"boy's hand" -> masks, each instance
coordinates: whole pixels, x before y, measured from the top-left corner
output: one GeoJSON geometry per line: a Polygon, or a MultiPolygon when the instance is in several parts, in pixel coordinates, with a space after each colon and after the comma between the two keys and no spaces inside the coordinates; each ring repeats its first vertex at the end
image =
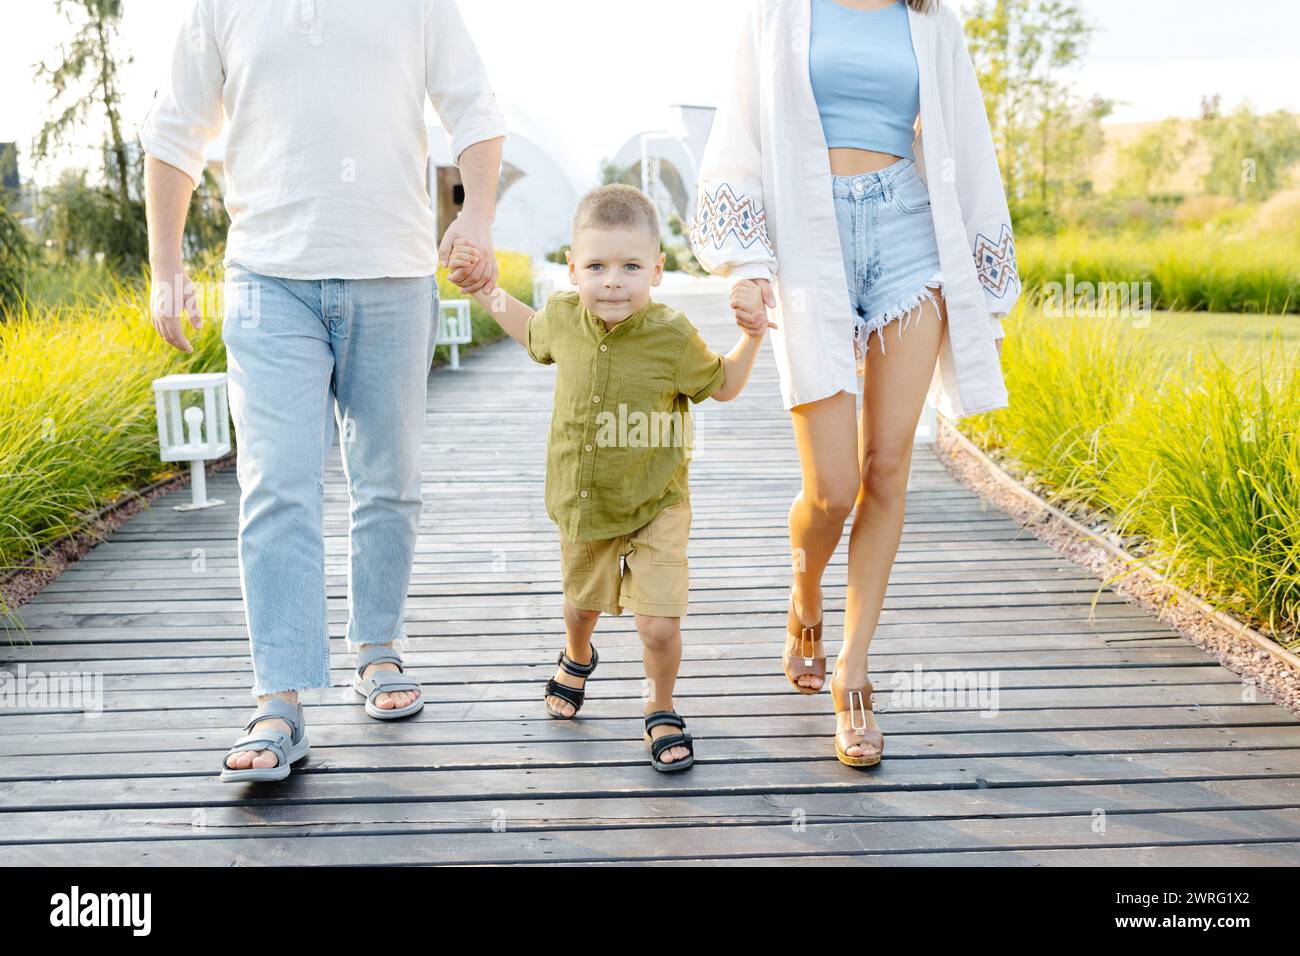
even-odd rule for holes
{"type": "Polygon", "coordinates": [[[747,335],[754,337],[762,337],[768,328],[777,328],[777,325],[768,320],[767,309],[776,307],[775,296],[767,279],[740,281],[732,288],[730,302],[737,323],[747,335]]]}
{"type": "Polygon", "coordinates": [[[461,289],[471,294],[481,291],[488,294],[495,290],[498,273],[491,232],[491,219],[469,213],[463,208],[444,235],[439,247],[439,259],[441,264],[450,266],[450,253],[456,241],[462,239],[469,240],[481,254],[480,262],[471,270],[471,276],[451,277],[461,289]]]}
{"type": "Polygon", "coordinates": [[[463,291],[468,291],[477,285],[471,278],[475,268],[481,259],[481,253],[477,246],[470,240],[466,238],[456,238],[448,258],[449,279],[463,291]]]}

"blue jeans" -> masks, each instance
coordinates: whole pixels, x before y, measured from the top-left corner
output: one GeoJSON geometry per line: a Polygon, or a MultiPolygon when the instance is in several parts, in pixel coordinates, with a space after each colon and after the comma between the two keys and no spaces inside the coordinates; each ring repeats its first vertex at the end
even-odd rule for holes
{"type": "MultiPolygon", "coordinates": [[[[904,158],[877,172],[833,177],[833,192],[850,300],[855,312],[855,351],[859,372],[864,369],[871,334],[875,331],[885,352],[885,326],[911,315],[923,302],[936,300],[931,288],[942,288],[942,278],[927,186],[919,177],[913,160],[904,158]]],[[[896,330],[901,337],[904,322],[896,330]]]]}
{"type": "Polygon", "coordinates": [[[323,470],[337,421],[350,502],[347,638],[352,648],[404,639],[404,614],[421,506],[420,446],[426,408],[427,382],[437,331],[438,295],[435,277],[346,280],[298,280],[269,277],[231,265],[225,272],[223,338],[227,353],[230,404],[238,448],[237,471],[241,490],[238,537],[239,568],[255,679],[253,696],[330,686],[323,519],[323,470]]]}

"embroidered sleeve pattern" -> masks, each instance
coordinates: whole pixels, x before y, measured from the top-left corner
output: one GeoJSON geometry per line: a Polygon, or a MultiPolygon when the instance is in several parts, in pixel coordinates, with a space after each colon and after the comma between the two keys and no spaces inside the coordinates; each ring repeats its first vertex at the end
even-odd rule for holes
{"type": "Polygon", "coordinates": [[[767,233],[765,212],[752,196],[737,194],[728,183],[723,182],[711,195],[702,191],[699,201],[696,219],[692,227],[691,242],[698,247],[707,244],[721,251],[732,239],[744,249],[748,249],[758,242],[769,257],[776,255],[767,233]]]}
{"type": "Polygon", "coordinates": [[[1007,224],[1003,224],[997,242],[982,233],[976,235],[974,255],[979,281],[990,294],[998,298],[1003,298],[1013,283],[1020,285],[1016,264],[1014,242],[1010,228],[1007,224]]]}

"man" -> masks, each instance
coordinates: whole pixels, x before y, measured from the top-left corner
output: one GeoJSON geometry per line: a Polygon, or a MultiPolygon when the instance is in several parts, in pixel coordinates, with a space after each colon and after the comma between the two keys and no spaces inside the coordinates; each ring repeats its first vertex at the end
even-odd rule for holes
{"type": "MultiPolygon", "coordinates": [[[[351,503],[348,642],[359,658],[355,684],[371,717],[389,719],[415,714],[424,704],[417,684],[402,673],[399,649],[421,502],[419,449],[438,312],[436,269],[459,236],[489,249],[505,124],[454,0],[387,0],[382,4],[321,0],[196,0],[176,43],[169,81],[157,96],[139,136],[146,154],[146,198],[152,272],[151,319],[163,340],[189,353],[180,313],[200,329],[195,293],[182,265],[181,240],[188,201],[204,169],[204,148],[226,122],[225,200],[231,219],[225,258],[225,341],[241,490],[238,549],[258,708],[222,764],[227,782],[283,779],[308,748],[298,690],[329,686],[322,473],[335,414],[351,503]],[[465,189],[464,209],[438,245],[427,186],[426,95],[448,133],[465,189]]],[[[490,252],[465,279],[470,288],[492,290],[498,274],[490,252]]]]}

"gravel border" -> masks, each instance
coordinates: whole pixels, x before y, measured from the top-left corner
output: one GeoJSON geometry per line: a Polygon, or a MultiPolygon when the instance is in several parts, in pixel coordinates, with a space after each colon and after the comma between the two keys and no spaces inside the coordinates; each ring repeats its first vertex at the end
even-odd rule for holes
{"type": "Polygon", "coordinates": [[[952,476],[1074,563],[1106,583],[1102,584],[1174,629],[1243,679],[1243,702],[1254,700],[1255,687],[1300,718],[1300,657],[1258,631],[1212,607],[1184,589],[1166,581],[1140,561],[1141,541],[1124,538],[1108,530],[1109,522],[1101,513],[1085,512],[1073,517],[1052,505],[1018,481],[957,430],[952,421],[939,415],[939,431],[933,450],[952,476]]]}

